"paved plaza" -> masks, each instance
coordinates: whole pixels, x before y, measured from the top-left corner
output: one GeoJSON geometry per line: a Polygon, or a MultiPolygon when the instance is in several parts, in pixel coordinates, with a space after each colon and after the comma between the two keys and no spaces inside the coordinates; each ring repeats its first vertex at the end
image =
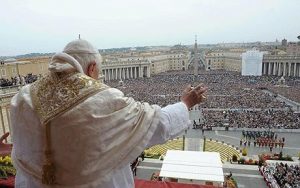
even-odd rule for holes
{"type": "MultiPolygon", "coordinates": [[[[199,138],[203,139],[205,137],[204,136],[209,139],[210,138],[232,144],[239,148],[240,145],[240,141],[242,137],[242,132],[240,131],[205,131],[203,136],[202,131],[199,129],[188,129],[186,137],[189,138],[199,138]]],[[[278,137],[284,137],[285,139],[285,145],[283,149],[282,150],[283,154],[287,154],[293,156],[297,156],[300,151],[300,133],[277,133],[278,137]]],[[[255,155],[259,154],[263,152],[269,152],[269,147],[254,147],[253,144],[253,140],[250,147],[247,147],[248,151],[248,155],[255,155]]],[[[277,153],[281,151],[281,148],[273,148],[273,152],[277,152],[277,153]]]]}

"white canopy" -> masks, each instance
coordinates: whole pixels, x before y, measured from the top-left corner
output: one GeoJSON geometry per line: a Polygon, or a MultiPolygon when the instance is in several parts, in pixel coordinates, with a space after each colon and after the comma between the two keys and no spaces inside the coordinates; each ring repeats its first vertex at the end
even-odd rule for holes
{"type": "Polygon", "coordinates": [[[182,179],[195,180],[207,181],[220,182],[224,182],[224,178],[221,159],[220,158],[220,154],[216,152],[208,152],[188,151],[168,150],[164,159],[160,174],[161,177],[166,177],[182,179]]]}

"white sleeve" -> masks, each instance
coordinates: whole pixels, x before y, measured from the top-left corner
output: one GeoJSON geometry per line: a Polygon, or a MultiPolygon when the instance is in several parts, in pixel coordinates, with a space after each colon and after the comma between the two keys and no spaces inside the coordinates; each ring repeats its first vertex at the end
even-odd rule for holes
{"type": "Polygon", "coordinates": [[[189,114],[188,109],[184,103],[180,102],[175,104],[169,105],[161,109],[160,114],[159,123],[154,133],[147,146],[147,148],[157,144],[161,144],[165,142],[170,139],[172,139],[181,134],[184,130],[188,128],[189,124],[191,123],[189,119],[189,114]]]}

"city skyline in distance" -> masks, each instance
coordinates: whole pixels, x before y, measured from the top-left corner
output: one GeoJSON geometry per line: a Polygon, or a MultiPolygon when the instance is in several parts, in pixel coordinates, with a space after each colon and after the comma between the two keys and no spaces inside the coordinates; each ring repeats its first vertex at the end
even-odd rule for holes
{"type": "Polygon", "coordinates": [[[145,46],[173,45],[177,44],[190,45],[194,44],[194,35],[198,35],[198,44],[211,44],[222,43],[267,41],[271,42],[285,38],[289,41],[296,41],[300,31],[300,26],[297,21],[300,16],[298,9],[300,1],[294,0],[269,0],[261,1],[257,0],[249,1],[230,0],[225,2],[220,0],[197,0],[181,1],[177,0],[151,1],[152,2],[133,0],[126,1],[114,0],[108,2],[104,1],[88,0],[84,2],[66,0],[62,1],[13,0],[11,1],[5,0],[1,3],[4,8],[0,13],[0,21],[1,25],[0,34],[0,56],[12,56],[31,53],[45,53],[61,51],[67,42],[78,38],[79,32],[82,39],[87,39],[99,49],[145,46]]]}

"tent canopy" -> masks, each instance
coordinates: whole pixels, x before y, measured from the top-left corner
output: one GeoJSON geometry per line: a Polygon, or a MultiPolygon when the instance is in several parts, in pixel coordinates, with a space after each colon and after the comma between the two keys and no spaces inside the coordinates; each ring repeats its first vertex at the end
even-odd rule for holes
{"type": "Polygon", "coordinates": [[[216,152],[206,152],[190,151],[186,151],[168,150],[164,159],[160,174],[161,177],[165,177],[181,179],[208,181],[223,183],[224,181],[224,176],[222,167],[222,163],[220,158],[220,154],[216,152]]]}

